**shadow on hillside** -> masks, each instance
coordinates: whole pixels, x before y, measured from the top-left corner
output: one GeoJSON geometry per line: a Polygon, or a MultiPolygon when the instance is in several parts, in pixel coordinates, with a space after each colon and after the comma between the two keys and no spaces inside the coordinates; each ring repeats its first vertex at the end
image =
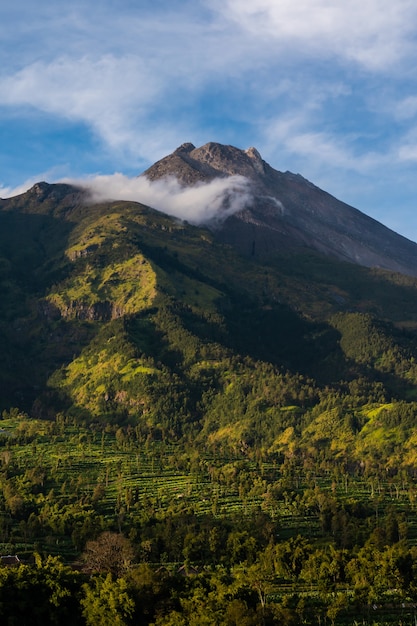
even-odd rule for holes
{"type": "Polygon", "coordinates": [[[160,363],[174,370],[181,364],[183,357],[182,353],[171,345],[168,340],[165,332],[159,328],[152,317],[156,314],[157,309],[155,308],[142,312],[126,321],[126,329],[130,340],[141,355],[152,358],[155,362],[160,363]]]}
{"type": "Polygon", "coordinates": [[[82,325],[69,323],[59,319],[51,319],[40,304],[40,300],[54,284],[65,278],[71,269],[70,263],[65,256],[69,235],[73,227],[72,223],[42,214],[29,214],[11,211],[0,211],[0,282],[1,288],[0,311],[0,409],[15,406],[29,411],[34,401],[42,392],[51,373],[79,352],[91,338],[91,330],[82,325]]]}
{"type": "Polygon", "coordinates": [[[328,376],[326,372],[325,362],[330,353],[334,353],[336,363],[344,359],[338,343],[338,333],[325,323],[313,323],[304,319],[286,305],[274,305],[266,307],[257,307],[242,301],[235,301],[231,309],[226,315],[228,334],[231,341],[231,347],[243,355],[247,355],[256,359],[268,361],[272,363],[309,376],[317,380],[322,379],[326,383],[328,376]]]}
{"type": "Polygon", "coordinates": [[[278,305],[260,308],[246,300],[235,300],[232,307],[224,312],[227,329],[222,332],[217,329],[210,323],[205,324],[200,317],[187,326],[202,339],[218,340],[222,337],[223,344],[244,357],[265,361],[289,370],[293,373],[297,372],[314,380],[319,386],[336,385],[343,381],[351,381],[358,378],[382,383],[390,397],[407,397],[412,398],[416,397],[415,386],[411,381],[393,372],[382,372],[370,363],[363,363],[347,356],[340,346],[341,334],[334,327],[324,322],[309,322],[285,305],[278,305]]]}

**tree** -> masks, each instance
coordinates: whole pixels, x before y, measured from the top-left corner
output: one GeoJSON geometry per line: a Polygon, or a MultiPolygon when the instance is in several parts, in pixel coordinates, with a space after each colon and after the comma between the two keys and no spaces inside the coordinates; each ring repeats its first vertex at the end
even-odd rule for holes
{"type": "Polygon", "coordinates": [[[339,613],[345,610],[348,606],[348,596],[343,592],[338,592],[332,599],[328,607],[327,611],[327,615],[331,620],[332,626],[334,626],[337,617],[339,613]]]}
{"type": "Polygon", "coordinates": [[[75,626],[83,624],[78,597],[81,589],[82,575],[61,563],[57,557],[50,556],[43,562],[39,555],[35,555],[36,561],[35,566],[21,565],[17,568],[0,567],[0,623],[9,625],[26,624],[33,626],[43,626],[47,624],[64,626],[68,625],[75,626]]]}
{"type": "Polygon", "coordinates": [[[109,572],[105,578],[98,576],[93,579],[93,586],[86,584],[84,586],[84,591],[85,595],[81,602],[82,607],[87,626],[117,626],[125,626],[130,623],[135,609],[135,604],[128,591],[128,586],[126,580],[122,578],[114,580],[109,572]]]}
{"type": "Polygon", "coordinates": [[[232,572],[234,577],[234,583],[233,585],[235,593],[246,587],[255,592],[262,610],[264,611],[266,604],[268,594],[273,588],[273,580],[274,576],[270,567],[264,567],[263,563],[256,563],[248,566],[242,564],[233,568],[232,572]]]}
{"type": "Polygon", "coordinates": [[[89,572],[97,572],[110,573],[118,577],[130,567],[134,557],[134,550],[129,540],[121,534],[105,531],[95,540],[87,542],[85,550],[82,556],[84,563],[84,571],[89,572]]]}
{"type": "Polygon", "coordinates": [[[234,599],[228,603],[225,613],[225,624],[228,626],[257,626],[259,623],[257,614],[252,608],[248,608],[247,604],[244,600],[234,599]]]}
{"type": "Polygon", "coordinates": [[[275,549],[275,568],[277,574],[292,580],[297,580],[312,550],[310,543],[304,538],[299,535],[277,545],[275,549]]]}

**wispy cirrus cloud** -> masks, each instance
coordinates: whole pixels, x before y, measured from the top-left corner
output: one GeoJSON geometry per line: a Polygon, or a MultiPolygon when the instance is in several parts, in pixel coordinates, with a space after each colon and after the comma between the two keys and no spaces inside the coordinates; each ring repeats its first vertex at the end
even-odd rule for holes
{"type": "Polygon", "coordinates": [[[275,145],[280,145],[287,155],[294,155],[302,162],[311,164],[311,170],[323,167],[353,172],[370,173],[376,168],[384,166],[392,162],[393,154],[397,148],[393,146],[384,151],[377,151],[370,148],[363,150],[358,145],[358,137],[355,133],[339,135],[334,133],[313,129],[325,126],[314,121],[314,114],[308,106],[302,111],[282,116],[275,120],[271,119],[264,130],[267,150],[273,151],[275,145]]]}
{"type": "Polygon", "coordinates": [[[417,116],[417,95],[412,94],[398,101],[395,106],[394,113],[397,118],[401,120],[408,120],[413,118],[417,116]]]}
{"type": "MultiPolygon", "coordinates": [[[[207,135],[210,128],[205,116],[217,94],[224,103],[223,110],[230,116],[228,88],[242,96],[242,120],[246,123],[273,105],[279,114],[286,114],[289,101],[282,97],[281,87],[288,79],[288,65],[294,67],[306,62],[317,93],[322,90],[323,78],[313,65],[327,59],[343,64],[354,61],[368,71],[390,71],[391,65],[405,59],[412,48],[417,7],[408,0],[399,0],[394,4],[385,0],[372,0],[366,3],[356,0],[336,4],[330,0],[303,0],[296,4],[288,0],[255,0],[249,3],[244,0],[210,1],[206,2],[145,5],[141,8],[126,2],[115,12],[109,2],[100,3],[94,13],[82,3],[71,4],[42,2],[39,12],[32,12],[32,40],[25,20],[18,23],[32,43],[31,54],[38,35],[45,44],[36,61],[27,63],[22,50],[23,67],[14,71],[0,73],[0,105],[11,107],[28,107],[88,125],[109,149],[122,149],[126,155],[142,154],[145,158],[153,158],[144,145],[150,141],[149,125],[157,135],[160,126],[167,137],[165,145],[172,148],[177,137],[184,139],[184,133],[207,135]],[[65,42],[65,56],[56,42],[62,37],[65,42]],[[180,132],[172,132],[173,122],[180,132]]],[[[298,83],[290,107],[305,106],[303,89],[310,76],[298,71],[298,83]]],[[[339,66],[334,87],[347,89],[348,82],[339,66]]],[[[331,101],[322,100],[320,107],[331,106],[331,101]]],[[[323,79],[328,90],[332,78],[323,79]]],[[[295,86],[296,80],[292,74],[291,81],[295,86]]]]}
{"type": "Polygon", "coordinates": [[[331,0],[301,0],[295,4],[292,0],[254,0],[249,3],[244,0],[215,1],[215,5],[220,12],[253,36],[264,40],[265,48],[272,40],[279,49],[286,49],[304,56],[314,54],[317,58],[337,56],[342,59],[355,61],[370,70],[388,71],[393,65],[413,53],[415,40],[417,9],[416,4],[409,0],[399,0],[393,4],[390,0],[349,0],[339,4],[331,0]]]}
{"type": "Polygon", "coordinates": [[[75,59],[67,57],[60,57],[48,63],[39,61],[25,67],[11,76],[4,77],[0,82],[1,88],[0,103],[4,106],[13,106],[30,107],[54,115],[88,124],[109,146],[116,149],[125,146],[130,146],[132,138],[129,133],[137,118],[159,94],[158,82],[140,58],[128,56],[118,59],[110,54],[97,59],[86,57],[75,59]]]}

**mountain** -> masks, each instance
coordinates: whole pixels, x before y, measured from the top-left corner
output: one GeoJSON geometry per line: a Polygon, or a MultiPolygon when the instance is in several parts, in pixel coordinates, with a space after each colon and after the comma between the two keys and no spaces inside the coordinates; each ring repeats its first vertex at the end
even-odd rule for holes
{"type": "Polygon", "coordinates": [[[243,210],[227,218],[215,232],[216,240],[232,245],[244,254],[263,258],[282,252],[294,253],[303,249],[313,249],[331,257],[370,267],[377,267],[417,276],[417,245],[392,231],[368,216],[338,200],[297,174],[279,172],[266,163],[255,148],[244,150],[211,142],[197,149],[189,142],[179,147],[175,152],[159,161],[145,172],[145,176],[153,181],[173,175],[186,186],[210,181],[218,177],[241,175],[250,180],[251,202],[243,210]]]}
{"type": "MultiPolygon", "coordinates": [[[[199,184],[221,177],[232,184],[218,185],[226,215],[200,228],[134,201],[97,201],[85,190],[71,185],[38,183],[22,195],[0,201],[0,537],[4,552],[19,555],[1,560],[0,611],[4,623],[103,624],[103,615],[114,615],[114,623],[167,624],[362,624],[414,623],[417,576],[416,472],[417,460],[417,284],[412,262],[414,246],[294,175],[275,172],[254,152],[210,144],[202,150],[187,145],[147,172],[155,180],[170,173],[196,186],[190,195],[199,202],[199,184]],[[238,194],[244,189],[245,208],[228,218],[234,185],[238,194]],[[337,237],[367,257],[338,253],[337,237]],[[389,269],[365,266],[386,248],[378,256],[389,269]]],[[[179,186],[161,183],[163,191],[179,186]]]]}
{"type": "Polygon", "coordinates": [[[251,201],[243,211],[206,227],[196,227],[139,203],[123,201],[93,202],[86,191],[70,185],[39,183],[22,195],[0,201],[0,408],[9,412],[13,406],[35,417],[54,419],[58,413],[86,424],[134,426],[141,437],[189,438],[197,445],[227,446],[248,453],[261,441],[270,450],[281,449],[283,433],[290,426],[300,438],[306,425],[312,427],[331,403],[349,410],[354,430],[369,423],[367,407],[394,401],[412,407],[417,395],[417,280],[414,276],[413,244],[314,187],[299,176],[278,173],[263,162],[257,152],[210,144],[198,150],[187,144],[143,174],[152,180],[175,174],[183,183],[194,184],[232,175],[250,179],[251,201]],[[362,256],[336,250],[351,241],[362,256]],[[379,248],[380,268],[365,266],[372,256],[379,248]],[[404,266],[404,274],[392,271],[404,266]]]}

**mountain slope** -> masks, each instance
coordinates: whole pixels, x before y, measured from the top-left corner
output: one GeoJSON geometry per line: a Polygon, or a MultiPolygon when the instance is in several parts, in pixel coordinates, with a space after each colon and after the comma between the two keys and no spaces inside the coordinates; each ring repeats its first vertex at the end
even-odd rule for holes
{"type": "Polygon", "coordinates": [[[248,451],[261,440],[272,449],[280,449],[280,438],[287,427],[301,429],[334,399],[360,413],[367,403],[414,399],[417,379],[416,310],[417,280],[411,276],[363,267],[296,245],[282,253],[243,256],[232,246],[221,243],[219,231],[195,227],[135,202],[105,202],[92,205],[86,193],[72,186],[39,183],[26,193],[0,202],[0,281],[3,297],[0,303],[0,408],[20,407],[34,416],[54,418],[57,412],[84,422],[133,425],[142,436],[189,437],[194,441],[248,451]]]}
{"type": "Polygon", "coordinates": [[[417,245],[380,224],[376,221],[319,189],[301,176],[277,171],[265,162],[254,147],[244,151],[237,148],[214,143],[209,143],[197,149],[191,144],[183,144],[172,154],[159,161],[143,174],[152,181],[173,175],[185,185],[191,185],[212,180],[217,177],[240,175],[251,180],[252,201],[246,209],[226,219],[220,228],[216,229],[215,236],[220,241],[231,244],[244,254],[263,257],[284,252],[292,252],[305,248],[313,249],[332,257],[370,267],[378,267],[417,276],[417,245]]]}

